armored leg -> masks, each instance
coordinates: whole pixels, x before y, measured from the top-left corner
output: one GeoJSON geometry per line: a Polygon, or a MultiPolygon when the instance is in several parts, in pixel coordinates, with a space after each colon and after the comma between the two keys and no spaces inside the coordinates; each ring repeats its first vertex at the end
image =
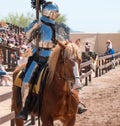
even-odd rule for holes
{"type": "Polygon", "coordinates": [[[29,83],[32,78],[35,71],[38,67],[38,66],[37,62],[33,61],[32,61],[27,70],[23,79],[22,89],[21,90],[23,103],[23,107],[21,111],[19,113],[17,117],[17,118],[25,120],[27,120],[28,114],[28,110],[30,105],[31,99],[31,93],[33,92],[29,91],[29,83]]]}
{"type": "MultiPolygon", "coordinates": [[[[81,102],[80,102],[78,106],[78,109],[77,114],[81,114],[85,112],[86,110],[87,112],[87,109],[85,105],[81,102]]],[[[80,100],[80,95],[78,95],[78,96],[80,100]]],[[[79,93],[79,90],[78,91],[79,93]]]]}
{"type": "Polygon", "coordinates": [[[22,97],[23,103],[23,107],[19,113],[18,112],[17,118],[20,119],[27,120],[28,114],[28,110],[30,102],[30,97],[29,90],[29,86],[25,84],[23,84],[22,88],[21,92],[22,90],[22,97]]]}

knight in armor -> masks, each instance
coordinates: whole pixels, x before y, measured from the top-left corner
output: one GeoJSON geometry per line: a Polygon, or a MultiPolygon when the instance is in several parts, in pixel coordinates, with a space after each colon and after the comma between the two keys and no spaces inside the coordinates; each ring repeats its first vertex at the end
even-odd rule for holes
{"type": "MultiPolygon", "coordinates": [[[[22,97],[23,101],[23,106],[22,110],[18,113],[17,118],[20,119],[27,120],[28,114],[28,108],[30,101],[29,97],[28,99],[29,88],[29,84],[34,84],[36,80],[34,75],[36,75],[36,73],[41,71],[47,63],[49,57],[51,53],[52,48],[54,48],[57,43],[62,44],[62,43],[63,39],[61,35],[59,38],[56,34],[56,29],[55,31],[56,23],[55,21],[59,15],[59,10],[57,5],[51,2],[45,2],[42,8],[42,16],[41,16],[39,21],[34,21],[28,26],[26,34],[26,43],[27,43],[31,42],[32,38],[35,38],[36,32],[39,33],[39,48],[33,48],[32,54],[29,58],[25,68],[21,74],[20,76],[22,79],[22,86],[21,90],[23,95],[22,97]],[[57,41],[58,39],[62,41],[57,41]]],[[[63,34],[65,32],[62,32],[62,36],[63,34]]],[[[65,40],[67,39],[64,36],[65,40]]],[[[35,0],[31,0],[33,1],[35,0]]]]}
{"type": "Polygon", "coordinates": [[[37,48],[33,48],[32,54],[33,55],[29,57],[27,64],[24,70],[20,76],[21,77],[23,82],[21,90],[22,90],[23,97],[22,95],[23,103],[23,107],[22,109],[17,116],[17,118],[21,119],[26,120],[28,115],[28,108],[29,102],[30,102],[28,98],[27,98],[29,90],[29,84],[35,83],[32,81],[35,80],[35,76],[33,76],[36,72],[41,71],[41,70],[46,64],[51,53],[51,49],[56,45],[58,41],[56,41],[55,35],[55,26],[56,22],[55,21],[58,16],[59,16],[59,12],[58,7],[55,3],[50,2],[46,2],[43,6],[42,12],[42,16],[40,17],[40,21],[35,21],[31,23],[27,29],[26,36],[26,41],[28,44],[36,33],[36,30],[39,34],[39,47],[37,51],[37,48]]]}

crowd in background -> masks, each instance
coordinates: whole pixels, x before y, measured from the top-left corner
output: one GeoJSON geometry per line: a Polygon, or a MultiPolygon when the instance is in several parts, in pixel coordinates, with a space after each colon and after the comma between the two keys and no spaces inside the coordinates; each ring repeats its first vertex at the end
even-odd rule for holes
{"type": "Polygon", "coordinates": [[[8,25],[4,27],[2,26],[0,26],[0,44],[4,44],[9,46],[12,47],[20,48],[20,47],[26,43],[24,43],[25,37],[25,32],[23,31],[21,31],[18,33],[15,32],[15,29],[9,27],[9,25],[8,25]]]}
{"type": "MultiPolygon", "coordinates": [[[[18,60],[19,62],[19,60],[21,57],[21,56],[27,48],[27,46],[25,42],[25,32],[23,31],[19,31],[19,33],[16,33],[14,28],[12,28],[8,25],[2,26],[0,23],[0,44],[5,45],[6,45],[11,48],[18,48],[20,53],[19,56],[19,58],[16,54],[12,53],[14,54],[11,54],[11,59],[13,58],[17,58],[18,60]]],[[[1,52],[0,57],[0,86],[5,85],[5,86],[9,86],[10,85],[8,81],[10,80],[10,77],[8,73],[5,69],[3,65],[3,57],[4,57],[1,52]]],[[[0,50],[2,50],[1,48],[0,50]]]]}

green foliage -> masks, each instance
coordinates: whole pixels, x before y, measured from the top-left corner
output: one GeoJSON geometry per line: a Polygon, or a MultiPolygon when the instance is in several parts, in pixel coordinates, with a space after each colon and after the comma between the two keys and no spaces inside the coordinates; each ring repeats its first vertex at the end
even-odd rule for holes
{"type": "MultiPolygon", "coordinates": [[[[29,25],[31,21],[32,22],[34,19],[35,21],[35,15],[30,13],[28,13],[25,15],[22,13],[21,15],[17,14],[19,13],[13,14],[10,13],[8,16],[1,20],[2,21],[9,23],[13,25],[15,25],[21,27],[25,27],[29,25]]],[[[56,21],[60,23],[65,23],[66,21],[67,20],[65,15],[60,15],[57,19],[56,21]]]]}
{"type": "Polygon", "coordinates": [[[66,23],[67,19],[65,15],[60,15],[57,19],[56,21],[59,23],[66,23]]]}
{"type": "Polygon", "coordinates": [[[14,25],[21,27],[25,27],[28,26],[28,25],[31,21],[35,19],[35,16],[33,14],[27,13],[26,17],[23,13],[20,15],[19,16],[17,12],[16,14],[10,14],[6,17],[4,17],[6,18],[1,21],[7,22],[14,25]]]}

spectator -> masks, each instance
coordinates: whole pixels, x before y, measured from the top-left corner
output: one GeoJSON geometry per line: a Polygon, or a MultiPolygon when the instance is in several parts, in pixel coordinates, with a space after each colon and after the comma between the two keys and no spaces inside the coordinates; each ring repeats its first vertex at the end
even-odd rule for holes
{"type": "Polygon", "coordinates": [[[109,40],[108,40],[105,42],[109,45],[107,45],[109,49],[112,48],[112,42],[109,40]]]}
{"type": "Polygon", "coordinates": [[[27,47],[28,46],[23,45],[22,47],[21,45],[20,52],[20,56],[17,63],[18,65],[14,71],[12,72],[15,73],[19,71],[19,70],[24,69],[28,61],[28,57],[32,55],[32,49],[27,47]]]}
{"type": "Polygon", "coordinates": [[[80,47],[80,38],[78,38],[75,42],[75,44],[79,45],[77,46],[80,47]]]}
{"type": "Polygon", "coordinates": [[[90,46],[88,42],[86,42],[85,46],[85,50],[86,52],[90,52],[90,46]]]}
{"type": "Polygon", "coordinates": [[[107,40],[106,43],[107,47],[106,45],[106,50],[105,55],[108,55],[116,53],[115,52],[112,46],[112,42],[109,40],[107,40]]]}
{"type": "Polygon", "coordinates": [[[2,33],[0,33],[0,42],[1,44],[3,40],[2,37],[2,33]]]}
{"type": "Polygon", "coordinates": [[[0,86],[6,85],[4,86],[10,86],[9,82],[7,81],[11,80],[11,78],[8,74],[4,68],[3,64],[2,66],[3,59],[4,58],[0,57],[0,79],[1,77],[0,86]]]}
{"type": "Polygon", "coordinates": [[[20,56],[18,62],[18,66],[23,65],[21,64],[26,64],[28,60],[28,57],[32,55],[32,49],[27,47],[26,45],[22,45],[20,49],[20,56]]]}

